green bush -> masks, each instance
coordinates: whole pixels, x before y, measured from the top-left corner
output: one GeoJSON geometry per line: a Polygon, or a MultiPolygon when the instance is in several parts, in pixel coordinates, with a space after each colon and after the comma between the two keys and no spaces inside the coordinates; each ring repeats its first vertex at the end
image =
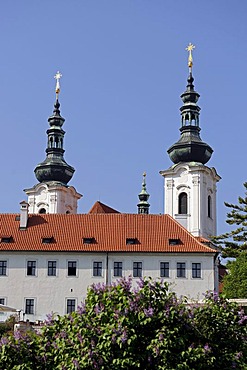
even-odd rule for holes
{"type": "Polygon", "coordinates": [[[50,314],[41,335],[27,334],[24,338],[18,333],[13,336],[1,339],[0,360],[0,369],[9,370],[40,370],[108,369],[148,369],[168,370],[203,369],[247,369],[247,347],[246,343],[247,335],[247,317],[233,303],[229,303],[223,298],[211,293],[207,294],[202,305],[189,305],[185,299],[178,299],[174,293],[170,292],[166,283],[149,279],[140,280],[138,289],[132,289],[131,280],[122,279],[118,284],[107,286],[97,284],[89,288],[85,303],[78,307],[78,311],[69,315],[54,317],[50,314]]]}

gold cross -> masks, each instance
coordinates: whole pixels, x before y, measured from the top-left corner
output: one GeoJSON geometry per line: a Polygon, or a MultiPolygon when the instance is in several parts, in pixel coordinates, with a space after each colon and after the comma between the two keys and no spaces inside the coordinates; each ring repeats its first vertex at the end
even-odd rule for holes
{"type": "Polygon", "coordinates": [[[56,80],[56,90],[55,88],[56,95],[58,98],[58,94],[60,93],[60,79],[62,76],[62,74],[58,71],[54,77],[56,80]]]}
{"type": "Polygon", "coordinates": [[[188,60],[188,64],[189,68],[192,68],[193,64],[193,61],[192,52],[195,47],[192,43],[189,43],[188,47],[186,49],[189,53],[188,60]]]}

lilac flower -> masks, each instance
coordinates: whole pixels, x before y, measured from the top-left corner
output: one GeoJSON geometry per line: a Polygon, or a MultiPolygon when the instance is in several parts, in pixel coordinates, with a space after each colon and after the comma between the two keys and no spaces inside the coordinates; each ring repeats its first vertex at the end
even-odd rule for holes
{"type": "Polygon", "coordinates": [[[132,284],[132,280],[130,276],[127,278],[125,278],[125,277],[119,280],[118,281],[119,284],[123,287],[125,291],[129,292],[131,290],[132,284]]]}
{"type": "Polygon", "coordinates": [[[77,369],[79,369],[79,364],[78,360],[74,359],[72,360],[74,361],[72,361],[76,368],[77,369]]]}
{"type": "Polygon", "coordinates": [[[147,308],[149,309],[144,309],[144,314],[145,312],[146,317],[152,317],[154,313],[154,311],[152,307],[147,308]]]}
{"type": "Polygon", "coordinates": [[[207,342],[204,347],[205,354],[206,353],[211,351],[211,349],[208,344],[207,342]]]}
{"type": "Polygon", "coordinates": [[[79,334],[78,332],[77,337],[80,343],[84,342],[83,341],[83,339],[80,333],[79,334]]]}
{"type": "Polygon", "coordinates": [[[235,357],[237,361],[238,360],[243,356],[243,353],[242,352],[238,352],[235,357]]]}
{"type": "Polygon", "coordinates": [[[101,312],[101,308],[99,304],[96,304],[95,309],[94,307],[94,311],[96,314],[97,315],[101,312]]]}
{"type": "Polygon", "coordinates": [[[48,325],[52,325],[54,322],[54,313],[52,312],[46,315],[46,317],[45,324],[48,325]]]}
{"type": "Polygon", "coordinates": [[[5,345],[9,343],[9,342],[8,338],[4,337],[3,336],[0,340],[0,344],[3,345],[5,345]]]}
{"type": "Polygon", "coordinates": [[[15,330],[17,331],[14,331],[14,337],[16,340],[20,340],[22,337],[22,335],[20,331],[19,330],[15,330]]]}
{"type": "Polygon", "coordinates": [[[67,336],[67,335],[65,331],[61,331],[60,336],[62,338],[66,338],[67,336]]]}
{"type": "Polygon", "coordinates": [[[85,314],[86,312],[85,305],[82,301],[80,305],[78,305],[77,310],[77,312],[81,315],[85,314]]]}
{"type": "Polygon", "coordinates": [[[128,338],[126,330],[124,330],[121,338],[120,338],[122,343],[125,343],[126,342],[128,338]]]}
{"type": "Polygon", "coordinates": [[[164,335],[162,334],[163,333],[159,334],[159,339],[161,342],[164,338],[164,335]]]}
{"type": "Polygon", "coordinates": [[[137,282],[137,284],[141,290],[145,285],[145,280],[142,278],[140,278],[137,282]]]}

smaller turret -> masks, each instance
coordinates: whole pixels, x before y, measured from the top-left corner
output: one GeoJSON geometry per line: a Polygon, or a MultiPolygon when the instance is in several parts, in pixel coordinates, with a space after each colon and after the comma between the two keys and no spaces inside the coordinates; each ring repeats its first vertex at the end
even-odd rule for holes
{"type": "Polygon", "coordinates": [[[150,205],[148,202],[148,200],[150,196],[147,192],[146,187],[146,173],[144,172],[143,176],[142,189],[138,196],[139,198],[139,203],[137,204],[138,210],[138,214],[149,214],[149,209],[150,205]]]}

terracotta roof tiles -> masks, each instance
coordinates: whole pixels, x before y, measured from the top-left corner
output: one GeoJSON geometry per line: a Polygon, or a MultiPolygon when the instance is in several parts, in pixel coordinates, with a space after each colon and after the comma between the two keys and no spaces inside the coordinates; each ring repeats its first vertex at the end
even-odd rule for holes
{"type": "Polygon", "coordinates": [[[177,253],[215,253],[215,250],[201,243],[169,215],[151,215],[131,214],[109,213],[92,213],[90,214],[79,214],[75,215],[69,214],[43,214],[29,215],[27,228],[24,231],[19,229],[20,222],[15,214],[0,214],[0,238],[7,235],[12,237],[11,242],[0,242],[0,251],[49,251],[54,252],[58,251],[75,252],[137,252],[154,253],[158,252],[177,253]],[[126,238],[136,239],[137,244],[126,244],[126,238]],[[168,239],[178,239],[181,241],[176,245],[171,245],[168,239]],[[83,243],[83,238],[93,238],[92,243],[83,243]],[[42,242],[42,238],[52,238],[50,242],[46,243],[42,242]]]}

